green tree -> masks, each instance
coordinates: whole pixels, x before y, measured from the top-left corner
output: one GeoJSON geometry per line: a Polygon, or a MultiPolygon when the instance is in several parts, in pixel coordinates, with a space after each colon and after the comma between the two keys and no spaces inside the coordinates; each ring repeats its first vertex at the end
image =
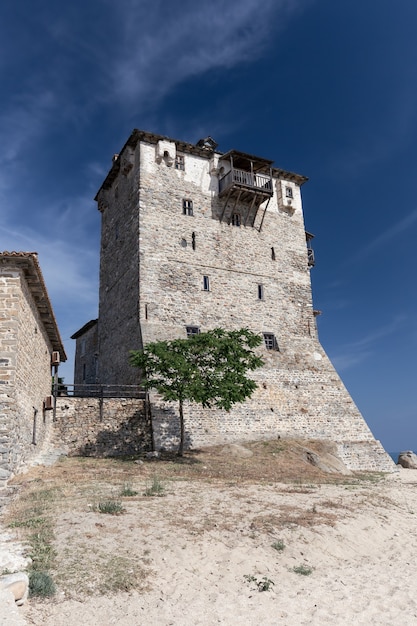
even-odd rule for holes
{"type": "Polygon", "coordinates": [[[165,401],[177,401],[179,405],[180,429],[180,441],[178,455],[182,457],[184,446],[184,419],[183,410],[184,400],[198,403],[205,407],[216,407],[229,411],[233,404],[240,402],[251,396],[258,384],[246,375],[250,371],[262,367],[263,359],[254,353],[253,349],[261,344],[263,338],[245,328],[234,331],[228,331],[218,328],[207,332],[194,335],[187,339],[180,339],[150,343],[141,351],[131,351],[130,363],[141,369],[142,383],[146,389],[155,389],[165,401]]]}

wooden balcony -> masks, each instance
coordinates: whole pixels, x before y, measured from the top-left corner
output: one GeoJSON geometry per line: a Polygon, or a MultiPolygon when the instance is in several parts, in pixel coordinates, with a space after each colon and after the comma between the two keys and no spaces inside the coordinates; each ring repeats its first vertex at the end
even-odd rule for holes
{"type": "Polygon", "coordinates": [[[265,196],[265,199],[273,195],[272,178],[270,175],[263,173],[255,173],[240,169],[233,168],[224,176],[219,181],[219,196],[221,197],[231,191],[236,190],[246,192],[244,197],[241,196],[241,200],[243,200],[251,198],[253,193],[259,193],[265,196]]]}
{"type": "Polygon", "coordinates": [[[263,216],[258,224],[257,228],[261,229],[267,206],[273,194],[272,171],[272,161],[271,161],[233,150],[223,155],[219,161],[219,168],[228,171],[219,180],[219,198],[222,199],[223,207],[219,216],[221,222],[225,221],[229,224],[254,227],[260,206],[265,203],[263,210],[263,216]]]}

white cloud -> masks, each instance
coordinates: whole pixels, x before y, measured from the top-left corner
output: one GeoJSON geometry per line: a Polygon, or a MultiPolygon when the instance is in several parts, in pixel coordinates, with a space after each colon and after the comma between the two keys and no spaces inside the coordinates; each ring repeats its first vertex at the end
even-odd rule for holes
{"type": "Polygon", "coordinates": [[[265,0],[260,6],[257,0],[232,1],[226,4],[221,0],[213,0],[205,4],[192,2],[170,3],[168,11],[166,3],[161,2],[143,3],[122,3],[127,9],[124,13],[124,35],[110,69],[114,90],[114,97],[118,99],[133,98],[151,106],[171,89],[186,79],[216,68],[231,68],[243,62],[256,60],[263,52],[272,34],[285,27],[291,12],[303,4],[295,0],[265,0]]]}
{"type": "Polygon", "coordinates": [[[397,332],[403,327],[407,320],[406,315],[398,315],[389,323],[373,330],[358,340],[340,347],[340,351],[330,358],[337,371],[342,371],[357,365],[366,360],[374,355],[375,349],[378,343],[397,332]]]}

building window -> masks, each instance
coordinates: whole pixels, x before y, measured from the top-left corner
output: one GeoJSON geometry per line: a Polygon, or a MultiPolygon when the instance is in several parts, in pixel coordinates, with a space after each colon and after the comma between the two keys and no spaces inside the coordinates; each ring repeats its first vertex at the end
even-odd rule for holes
{"type": "Polygon", "coordinates": [[[200,333],[200,328],[197,326],[186,326],[186,333],[188,338],[189,338],[200,333]]]}
{"type": "Polygon", "coordinates": [[[177,154],[175,158],[175,169],[178,170],[184,171],[185,169],[185,160],[183,155],[181,155],[177,154]]]}
{"type": "Polygon", "coordinates": [[[286,186],[285,191],[286,197],[292,199],[293,197],[293,191],[292,187],[286,186]]]}
{"type": "Polygon", "coordinates": [[[203,290],[205,291],[209,291],[210,289],[210,285],[209,276],[205,276],[207,275],[203,276],[203,290]]]}
{"type": "Polygon", "coordinates": [[[241,225],[241,217],[239,213],[233,213],[232,215],[231,222],[233,226],[240,227],[241,225]]]}
{"type": "Polygon", "coordinates": [[[257,291],[259,301],[264,299],[264,287],[262,284],[258,284],[257,287],[257,291]]]}
{"type": "Polygon", "coordinates": [[[193,204],[192,200],[188,199],[183,199],[183,213],[184,215],[193,216],[193,204]]]}
{"type": "Polygon", "coordinates": [[[266,349],[271,350],[279,350],[278,344],[275,335],[271,333],[263,333],[265,345],[266,349]]]}
{"type": "Polygon", "coordinates": [[[192,249],[195,250],[196,248],[196,236],[195,232],[192,232],[192,249]]]}
{"type": "Polygon", "coordinates": [[[271,247],[271,258],[272,260],[276,260],[276,257],[274,247],[271,247]]]}

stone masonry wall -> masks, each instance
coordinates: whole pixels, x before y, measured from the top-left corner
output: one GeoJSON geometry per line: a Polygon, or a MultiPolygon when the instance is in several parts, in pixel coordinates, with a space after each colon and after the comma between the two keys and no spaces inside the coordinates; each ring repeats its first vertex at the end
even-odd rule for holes
{"type": "Polygon", "coordinates": [[[101,194],[99,202],[101,217],[100,281],[98,326],[99,342],[99,356],[98,378],[106,384],[121,384],[128,385],[137,383],[137,371],[128,364],[130,350],[142,348],[139,318],[139,237],[138,193],[140,169],[136,163],[136,167],[127,174],[121,173],[112,188],[101,194]]]}
{"type": "Polygon", "coordinates": [[[82,455],[104,457],[136,455],[152,449],[152,438],[149,419],[147,416],[145,402],[137,399],[104,398],[102,404],[98,398],[83,398],[61,397],[57,399],[56,421],[54,423],[54,438],[57,443],[66,447],[70,455],[82,455]]]}
{"type": "Polygon", "coordinates": [[[51,374],[50,363],[51,345],[46,335],[35,304],[26,284],[23,274],[18,269],[8,268],[0,268],[0,468],[5,474],[15,472],[32,458],[46,437],[51,420],[50,412],[43,412],[44,397],[51,394],[51,374]]]}

